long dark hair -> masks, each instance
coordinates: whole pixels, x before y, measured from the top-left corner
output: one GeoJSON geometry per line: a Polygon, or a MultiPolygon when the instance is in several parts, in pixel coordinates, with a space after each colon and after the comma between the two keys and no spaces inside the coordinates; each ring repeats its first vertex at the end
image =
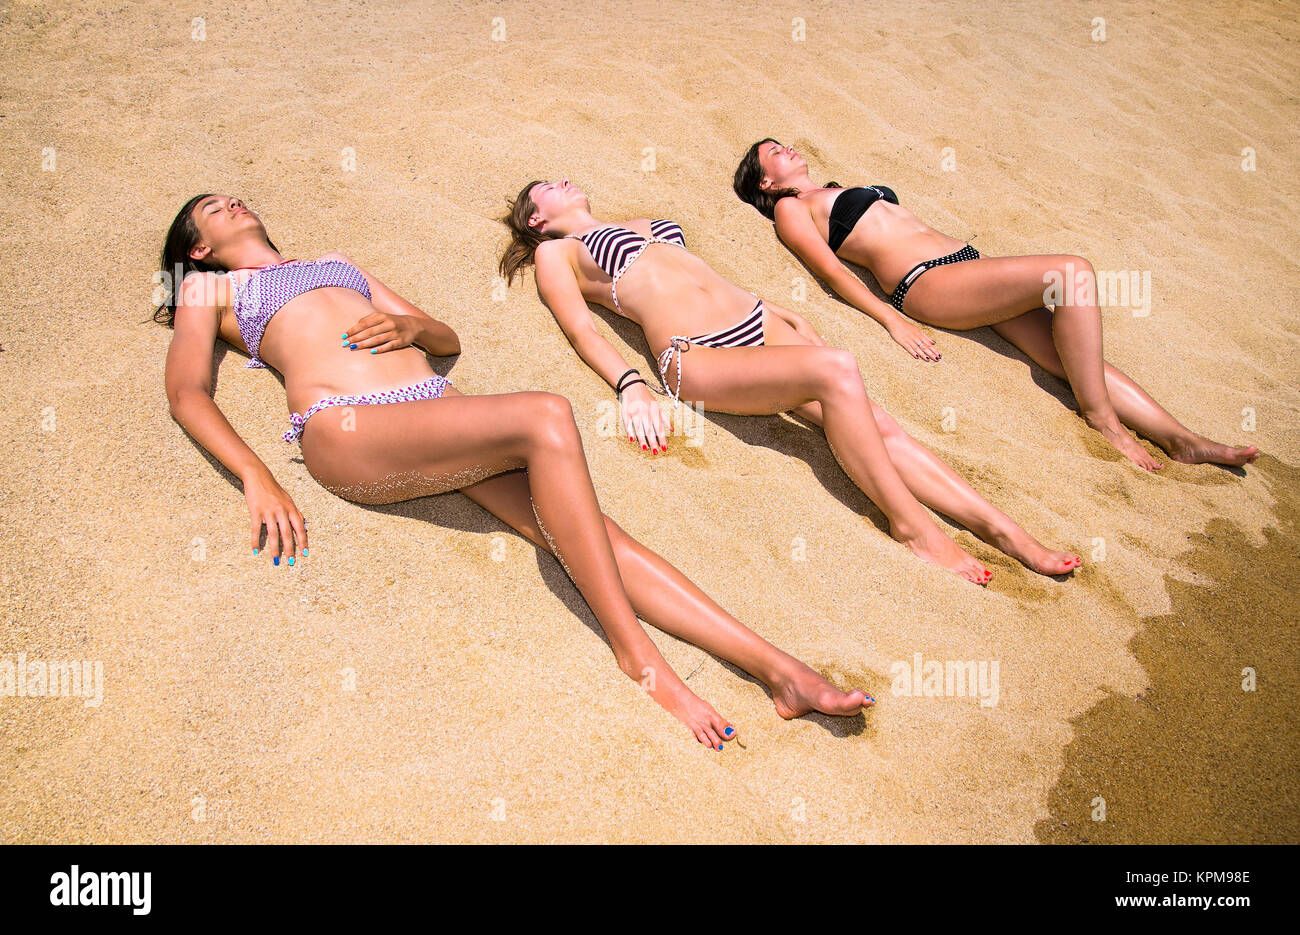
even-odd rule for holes
{"type": "Polygon", "coordinates": [[[542,184],[539,179],[526,184],[515,199],[507,202],[509,212],[500,219],[510,230],[511,240],[504,251],[499,262],[499,271],[506,280],[508,285],[512,284],[517,273],[524,267],[533,263],[537,247],[546,240],[557,239],[557,235],[541,232],[529,226],[528,221],[537,208],[529,193],[535,185],[542,184]]]}
{"type": "MultiPolygon", "coordinates": [[[[774,219],[775,204],[784,197],[794,196],[799,193],[792,188],[763,190],[760,186],[764,173],[759,158],[759,149],[766,143],[775,143],[781,145],[776,139],[766,138],[755,143],[751,146],[735,171],[733,186],[734,191],[741,200],[752,205],[768,219],[774,219]]],[[[841,188],[840,183],[832,181],[827,183],[824,187],[831,188],[841,188]]]]}
{"type": "MultiPolygon", "coordinates": [[[[195,196],[186,202],[172,222],[166,235],[161,256],[160,283],[163,290],[163,301],[153,311],[153,321],[170,327],[174,326],[174,317],[180,294],[180,288],[185,276],[192,272],[227,272],[225,268],[217,264],[196,260],[190,256],[190,252],[200,239],[200,233],[193,216],[193,210],[204,199],[212,197],[214,193],[204,193],[195,196]]],[[[274,249],[279,249],[268,239],[268,244],[274,249]]]]}

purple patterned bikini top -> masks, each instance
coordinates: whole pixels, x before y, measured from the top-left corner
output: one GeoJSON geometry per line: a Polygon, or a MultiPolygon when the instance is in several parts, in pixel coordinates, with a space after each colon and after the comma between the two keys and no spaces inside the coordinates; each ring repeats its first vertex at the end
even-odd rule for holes
{"type": "Polygon", "coordinates": [[[353,289],[370,299],[371,295],[366,278],[355,266],[340,260],[322,260],[292,261],[259,269],[241,283],[236,283],[233,309],[243,339],[250,353],[250,361],[244,366],[266,368],[265,364],[258,355],[261,339],[270,320],[287,302],[305,292],[324,287],[341,287],[353,289]]]}

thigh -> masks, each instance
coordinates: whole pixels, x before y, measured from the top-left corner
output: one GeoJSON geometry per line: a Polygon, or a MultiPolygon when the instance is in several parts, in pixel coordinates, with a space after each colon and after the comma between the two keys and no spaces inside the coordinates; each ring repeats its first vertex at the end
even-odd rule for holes
{"type": "MultiPolygon", "coordinates": [[[[817,399],[828,373],[856,366],[849,352],[829,347],[793,344],[785,345],[767,344],[755,347],[713,348],[693,345],[679,358],[683,368],[680,397],[684,401],[697,402],[706,409],[744,415],[774,414],[794,409],[817,399]]],[[[669,385],[674,387],[679,359],[675,359],[668,370],[669,385]]]]}
{"type": "MultiPolygon", "coordinates": [[[[766,310],[764,340],[768,346],[795,345],[814,346],[810,340],[797,332],[790,324],[780,317],[766,310]]],[[[820,403],[814,400],[794,407],[792,411],[820,426],[824,423],[820,403]]]]}
{"type": "Polygon", "coordinates": [[[320,411],[308,420],[302,439],[304,463],[316,481],[343,498],[364,503],[387,503],[462,488],[496,474],[524,466],[528,441],[540,415],[563,399],[547,393],[517,393],[468,397],[449,386],[442,398],[378,405],[338,406],[320,411]]]}
{"type": "Polygon", "coordinates": [[[1049,283],[1044,281],[1044,275],[1064,269],[1066,262],[1077,258],[1058,255],[1016,257],[986,257],[933,267],[917,278],[905,297],[904,312],[911,317],[934,326],[963,330],[1002,322],[1043,306],[1049,283]]]}

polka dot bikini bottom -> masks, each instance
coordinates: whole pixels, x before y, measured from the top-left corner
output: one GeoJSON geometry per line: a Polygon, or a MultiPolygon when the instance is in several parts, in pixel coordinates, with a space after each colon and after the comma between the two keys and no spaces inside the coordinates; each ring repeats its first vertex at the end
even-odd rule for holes
{"type": "Polygon", "coordinates": [[[936,266],[969,260],[980,259],[980,253],[968,244],[960,250],[949,255],[923,262],[912,268],[902,279],[890,297],[890,303],[897,311],[902,312],[904,298],[916,280],[926,271],[936,266]]]}
{"type": "Polygon", "coordinates": [[[326,408],[343,405],[377,405],[410,401],[441,398],[450,381],[439,375],[435,375],[428,380],[406,387],[366,394],[330,397],[321,400],[313,405],[304,414],[292,413],[290,419],[292,428],[282,436],[286,442],[300,441],[306,421],[314,414],[326,408]]]}

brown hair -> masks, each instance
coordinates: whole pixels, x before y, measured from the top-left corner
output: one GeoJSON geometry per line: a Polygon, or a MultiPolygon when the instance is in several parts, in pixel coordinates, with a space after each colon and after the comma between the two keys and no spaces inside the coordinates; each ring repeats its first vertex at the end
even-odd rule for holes
{"type": "MultiPolygon", "coordinates": [[[[792,188],[763,190],[760,186],[764,173],[759,158],[759,148],[767,143],[781,144],[776,139],[766,138],[755,143],[751,146],[735,171],[733,186],[734,191],[741,200],[752,205],[762,214],[769,219],[774,219],[774,211],[776,203],[783,198],[798,195],[797,190],[792,188]]],[[[826,184],[826,188],[841,188],[840,183],[832,181],[826,184]]]]}
{"type": "MultiPolygon", "coordinates": [[[[162,253],[160,283],[164,291],[163,301],[153,312],[153,321],[172,327],[183,280],[190,272],[226,272],[225,268],[218,264],[204,262],[191,257],[190,252],[199,241],[201,236],[193,216],[193,210],[202,201],[214,193],[204,193],[195,196],[185,203],[172,222],[166,235],[162,253]]],[[[268,238],[267,242],[274,249],[278,249],[268,238]]]]}
{"type": "Polygon", "coordinates": [[[517,273],[524,267],[533,263],[537,247],[546,240],[557,239],[557,235],[547,234],[529,226],[529,218],[538,209],[529,194],[534,185],[542,184],[541,180],[533,180],[526,184],[513,201],[507,201],[508,213],[500,219],[510,230],[511,238],[499,262],[499,271],[506,280],[508,285],[512,284],[517,273]]]}

